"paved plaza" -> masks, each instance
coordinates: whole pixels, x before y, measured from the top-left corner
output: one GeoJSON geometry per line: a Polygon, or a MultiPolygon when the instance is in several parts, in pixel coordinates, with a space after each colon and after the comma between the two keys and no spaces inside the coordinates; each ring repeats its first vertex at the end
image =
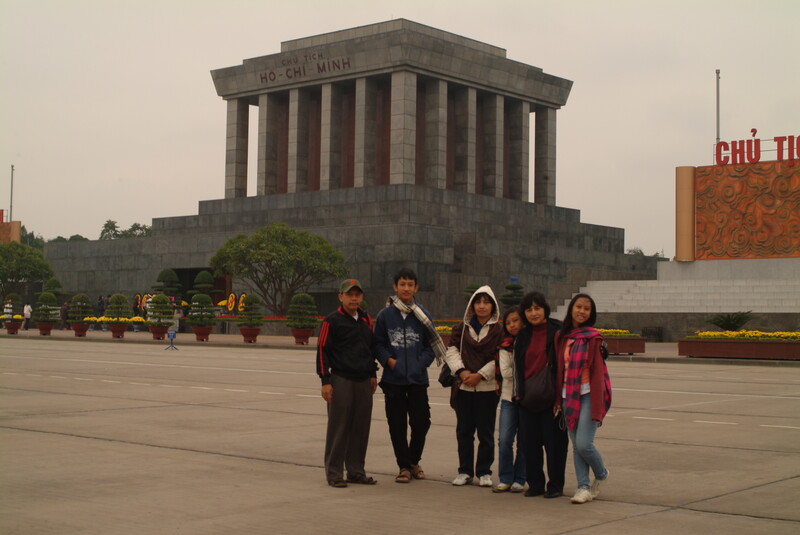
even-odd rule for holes
{"type": "MultiPolygon", "coordinates": [[[[800,532],[800,371],[796,365],[725,365],[676,357],[675,344],[651,344],[642,360],[613,359],[608,363],[614,391],[614,404],[596,440],[611,474],[596,502],[572,506],[568,497],[552,500],[494,493],[474,485],[462,489],[449,485],[457,466],[454,413],[448,405],[447,392],[436,384],[430,390],[433,423],[422,462],[429,479],[400,486],[392,481],[396,471],[379,389],[376,393],[367,470],[380,484],[334,489],[326,485],[322,464],[326,415],[313,365],[313,347],[296,349],[286,337],[265,337],[256,348],[243,345],[239,336],[213,335],[209,344],[189,342],[190,335],[179,335],[177,351],[165,350],[164,342],[147,342],[148,333],[128,333],[123,341],[112,341],[109,333],[91,333],[89,340],[76,340],[63,331],[48,339],[28,330],[15,337],[0,334],[0,533],[176,533],[199,534],[242,533],[496,533],[579,534],[659,533],[794,534],[800,532]]],[[[573,494],[575,480],[570,456],[566,493],[573,494]]]]}

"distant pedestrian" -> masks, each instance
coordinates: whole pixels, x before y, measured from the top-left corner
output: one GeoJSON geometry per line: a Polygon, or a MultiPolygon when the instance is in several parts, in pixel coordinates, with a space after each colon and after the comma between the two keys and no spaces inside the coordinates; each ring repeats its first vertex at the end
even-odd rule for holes
{"type": "Polygon", "coordinates": [[[24,306],[23,310],[24,326],[24,331],[29,329],[30,322],[32,315],[32,310],[33,312],[32,306],[27,302],[24,306]]]}
{"type": "Polygon", "coordinates": [[[60,319],[60,326],[59,324],[60,329],[65,330],[69,327],[67,326],[68,308],[68,303],[66,300],[61,306],[59,311],[60,319]]]}

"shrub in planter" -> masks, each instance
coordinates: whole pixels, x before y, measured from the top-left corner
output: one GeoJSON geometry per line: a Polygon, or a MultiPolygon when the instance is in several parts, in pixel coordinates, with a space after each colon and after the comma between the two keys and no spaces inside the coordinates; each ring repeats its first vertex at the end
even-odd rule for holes
{"type": "Polygon", "coordinates": [[[169,268],[164,268],[159,274],[157,278],[157,284],[152,287],[157,292],[175,298],[177,302],[180,302],[181,284],[179,279],[175,271],[169,268]]]}
{"type": "Polygon", "coordinates": [[[33,319],[36,323],[41,335],[49,335],[54,323],[60,320],[60,312],[56,296],[50,292],[42,292],[39,295],[33,314],[33,319]]]}
{"type": "Polygon", "coordinates": [[[126,296],[119,293],[110,296],[108,305],[103,316],[97,321],[108,324],[114,338],[123,338],[125,332],[131,324],[130,319],[132,315],[132,309],[131,304],[126,296]]]}
{"type": "Polygon", "coordinates": [[[72,329],[75,333],[75,337],[82,337],[86,334],[91,322],[86,319],[93,316],[93,308],[90,299],[86,294],[80,293],[72,297],[68,306],[68,320],[72,329]]]}
{"type": "Polygon", "coordinates": [[[207,294],[196,294],[192,299],[189,307],[188,316],[188,321],[198,341],[207,341],[211,330],[218,321],[215,308],[212,299],[207,294]]]}
{"type": "Polygon", "coordinates": [[[319,323],[318,315],[316,305],[312,296],[306,293],[300,293],[293,296],[290,302],[285,323],[291,329],[294,336],[296,344],[307,344],[309,338],[319,323]]]}
{"type": "Polygon", "coordinates": [[[235,322],[238,327],[244,339],[244,343],[255,343],[261,327],[265,321],[262,308],[262,301],[257,295],[249,294],[243,298],[241,308],[236,318],[235,322]]]}
{"type": "Polygon", "coordinates": [[[15,293],[10,293],[6,295],[3,306],[3,319],[4,325],[7,330],[8,334],[16,334],[23,323],[23,319],[21,315],[21,297],[15,293]]]}
{"type": "Polygon", "coordinates": [[[169,297],[164,294],[157,294],[150,299],[147,308],[147,321],[148,327],[155,340],[163,340],[170,326],[173,325],[173,319],[174,311],[172,303],[169,297]]]}

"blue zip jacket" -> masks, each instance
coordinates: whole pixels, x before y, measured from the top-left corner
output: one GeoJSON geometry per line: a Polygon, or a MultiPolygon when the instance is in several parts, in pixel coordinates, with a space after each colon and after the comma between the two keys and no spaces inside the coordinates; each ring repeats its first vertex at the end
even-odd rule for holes
{"type": "MultiPolygon", "coordinates": [[[[375,321],[374,336],[377,359],[383,368],[381,382],[398,385],[429,385],[427,369],[435,358],[425,327],[413,314],[408,314],[404,320],[400,311],[394,306],[389,306],[379,312],[375,321]],[[397,360],[394,369],[389,368],[387,361],[391,357],[397,360]]],[[[424,309],[426,315],[430,319],[430,314],[424,309]]]]}

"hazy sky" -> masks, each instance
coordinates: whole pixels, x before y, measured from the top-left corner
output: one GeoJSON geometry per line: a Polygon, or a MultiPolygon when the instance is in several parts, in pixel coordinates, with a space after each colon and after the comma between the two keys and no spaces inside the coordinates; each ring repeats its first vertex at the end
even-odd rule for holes
{"type": "MultiPolygon", "coordinates": [[[[272,1],[268,0],[0,0],[0,208],[8,209],[11,165],[15,166],[13,217],[46,239],[77,234],[96,239],[104,222],[110,218],[126,228],[135,222],[150,224],[153,218],[197,214],[197,201],[224,197],[225,104],[215,93],[209,70],[241,64],[242,59],[279,52],[283,41],[402,17],[507,49],[508,58],[543,68],[548,73],[575,81],[569,101],[558,113],[557,205],[580,209],[582,222],[625,228],[627,246],[674,256],[674,178],[676,165],[711,165],[715,136],[715,69],[721,69],[721,140],[747,139],[755,127],[761,139],[800,134],[800,71],[797,58],[800,3],[796,0],[737,1],[673,0],[669,1],[405,0],[272,1]]],[[[255,151],[251,150],[249,195],[254,195],[255,151]]]]}

